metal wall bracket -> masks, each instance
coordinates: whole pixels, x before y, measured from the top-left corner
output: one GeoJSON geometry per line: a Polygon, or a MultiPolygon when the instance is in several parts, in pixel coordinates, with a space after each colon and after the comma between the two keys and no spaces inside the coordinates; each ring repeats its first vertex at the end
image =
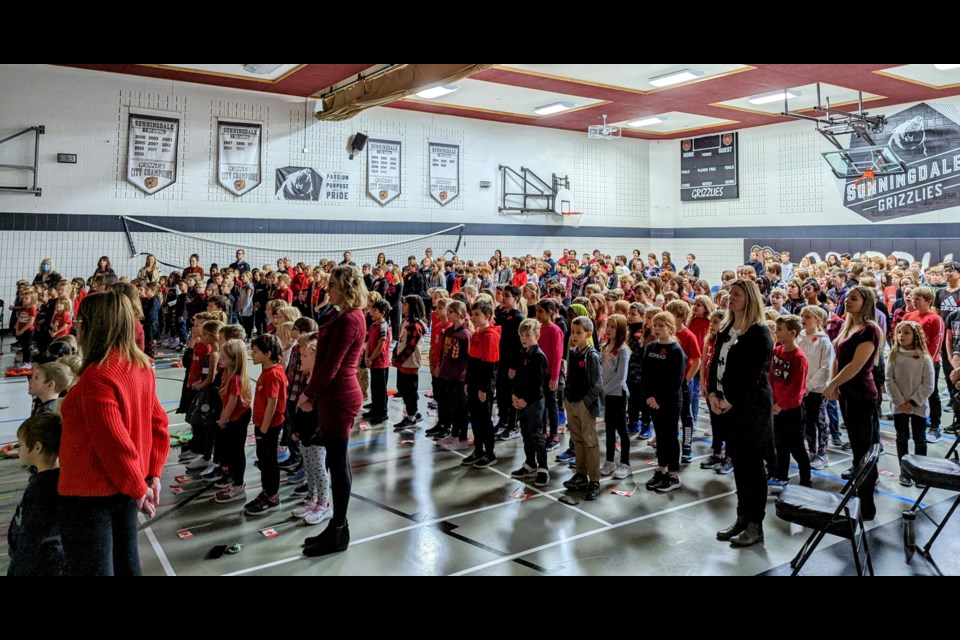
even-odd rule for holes
{"type": "Polygon", "coordinates": [[[42,195],[42,189],[37,185],[39,165],[39,135],[45,134],[45,125],[40,125],[27,128],[0,140],[0,144],[7,142],[20,136],[26,134],[33,132],[34,136],[34,157],[32,165],[24,165],[0,164],[0,169],[10,169],[31,171],[33,175],[33,182],[32,187],[8,186],[0,185],[0,192],[26,193],[33,194],[38,197],[42,195]]]}

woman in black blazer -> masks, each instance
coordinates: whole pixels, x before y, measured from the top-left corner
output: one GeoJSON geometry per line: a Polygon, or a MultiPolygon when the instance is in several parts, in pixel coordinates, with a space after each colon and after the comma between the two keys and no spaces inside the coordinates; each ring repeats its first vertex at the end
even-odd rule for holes
{"type": "Polygon", "coordinates": [[[722,421],[729,436],[727,446],[733,465],[738,498],[736,523],[716,534],[719,541],[730,541],[734,547],[746,547],[763,541],[762,523],[765,513],[767,494],[766,474],[764,466],[765,453],[772,443],[772,392],[768,378],[773,346],[769,330],[764,323],[762,297],[756,284],[749,280],[738,279],[731,283],[728,311],[717,340],[708,376],[708,397],[711,409],[722,421]]]}

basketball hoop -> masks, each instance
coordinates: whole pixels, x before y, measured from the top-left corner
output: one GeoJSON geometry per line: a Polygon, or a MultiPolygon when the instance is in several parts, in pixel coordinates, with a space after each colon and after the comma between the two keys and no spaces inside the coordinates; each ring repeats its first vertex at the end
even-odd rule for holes
{"type": "MultiPolygon", "coordinates": [[[[875,172],[871,170],[866,170],[862,175],[855,180],[853,184],[855,189],[861,181],[866,180],[870,181],[870,186],[875,186],[876,182],[875,172]]],[[[867,188],[867,185],[864,186],[867,188]]]]}
{"type": "Polygon", "coordinates": [[[564,211],[560,213],[564,218],[564,222],[565,226],[571,226],[574,228],[579,228],[583,213],[581,212],[564,211]]]}

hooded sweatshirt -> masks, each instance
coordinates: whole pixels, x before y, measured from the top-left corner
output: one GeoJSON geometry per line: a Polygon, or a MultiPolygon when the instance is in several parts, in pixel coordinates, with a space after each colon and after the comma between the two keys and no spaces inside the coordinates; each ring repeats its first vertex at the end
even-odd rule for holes
{"type": "Polygon", "coordinates": [[[468,351],[467,373],[466,382],[471,394],[480,391],[491,395],[494,386],[496,364],[499,359],[499,349],[502,327],[494,325],[488,325],[472,335],[468,351]]]}
{"type": "Polygon", "coordinates": [[[810,336],[804,332],[799,336],[798,343],[807,359],[808,366],[806,382],[806,388],[808,392],[817,393],[822,393],[831,378],[833,364],[835,357],[834,348],[827,334],[823,330],[819,330],[810,336]]]}

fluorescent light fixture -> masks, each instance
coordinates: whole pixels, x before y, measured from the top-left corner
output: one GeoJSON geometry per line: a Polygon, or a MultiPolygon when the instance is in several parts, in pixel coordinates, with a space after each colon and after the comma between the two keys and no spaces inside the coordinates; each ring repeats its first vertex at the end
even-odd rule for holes
{"type": "Polygon", "coordinates": [[[541,116],[550,115],[571,109],[575,106],[573,103],[565,102],[557,102],[535,108],[534,113],[541,116]]]}
{"type": "Polygon", "coordinates": [[[667,120],[667,118],[665,117],[654,116],[636,120],[627,123],[627,127],[639,128],[652,125],[659,124],[667,120]]]}
{"type": "Polygon", "coordinates": [[[703,71],[692,69],[684,69],[680,70],[658,76],[649,79],[649,84],[658,87],[663,87],[672,85],[697,79],[705,75],[703,71]]]}
{"type": "Polygon", "coordinates": [[[797,91],[782,90],[771,93],[763,94],[749,98],[748,103],[755,105],[763,105],[785,100],[797,98],[801,93],[797,91]]]}
{"type": "Polygon", "coordinates": [[[457,91],[459,87],[455,85],[443,85],[426,89],[415,94],[417,96],[424,99],[434,99],[457,91]]]}
{"type": "Polygon", "coordinates": [[[252,74],[263,75],[272,73],[284,65],[281,64],[244,64],[243,67],[244,71],[252,74]]]}
{"type": "Polygon", "coordinates": [[[950,70],[960,68],[960,64],[933,64],[934,68],[940,71],[950,70]]]}

